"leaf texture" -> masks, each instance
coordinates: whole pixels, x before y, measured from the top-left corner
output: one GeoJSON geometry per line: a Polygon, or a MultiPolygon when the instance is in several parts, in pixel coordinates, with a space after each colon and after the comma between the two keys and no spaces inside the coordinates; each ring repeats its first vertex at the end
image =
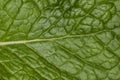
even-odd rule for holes
{"type": "Polygon", "coordinates": [[[120,0],[0,0],[0,80],[120,80],[120,22],[120,0]]]}

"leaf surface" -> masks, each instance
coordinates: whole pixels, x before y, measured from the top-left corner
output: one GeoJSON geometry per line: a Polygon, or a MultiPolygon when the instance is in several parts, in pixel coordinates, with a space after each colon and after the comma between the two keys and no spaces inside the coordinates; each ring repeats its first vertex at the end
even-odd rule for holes
{"type": "Polygon", "coordinates": [[[120,80],[120,62],[119,64],[120,58],[120,0],[0,0],[0,80],[120,80]]]}

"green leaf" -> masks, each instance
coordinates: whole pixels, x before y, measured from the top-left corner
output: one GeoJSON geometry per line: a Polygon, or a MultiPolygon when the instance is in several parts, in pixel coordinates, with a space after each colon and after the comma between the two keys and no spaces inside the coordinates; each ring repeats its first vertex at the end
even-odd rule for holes
{"type": "Polygon", "coordinates": [[[120,0],[0,0],[0,80],[120,80],[120,22],[120,0]]]}

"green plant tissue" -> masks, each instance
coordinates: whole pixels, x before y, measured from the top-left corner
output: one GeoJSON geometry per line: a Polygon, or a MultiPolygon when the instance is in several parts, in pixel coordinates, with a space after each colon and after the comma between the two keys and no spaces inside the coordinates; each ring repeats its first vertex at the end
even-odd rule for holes
{"type": "Polygon", "coordinates": [[[120,0],[0,0],[0,80],[120,80],[120,0]]]}

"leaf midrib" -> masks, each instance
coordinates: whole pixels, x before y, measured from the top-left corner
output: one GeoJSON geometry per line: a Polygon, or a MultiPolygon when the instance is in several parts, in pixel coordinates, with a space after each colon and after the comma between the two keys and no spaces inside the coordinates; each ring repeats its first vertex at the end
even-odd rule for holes
{"type": "Polygon", "coordinates": [[[92,36],[103,32],[110,31],[112,30],[103,30],[101,31],[100,31],[93,33],[81,35],[67,35],[59,37],[54,38],[56,37],[50,38],[45,38],[37,39],[33,39],[29,40],[31,39],[25,40],[12,41],[8,41],[0,42],[0,46],[8,45],[21,44],[30,43],[41,42],[45,42],[57,40],[69,38],[79,38],[85,36],[83,37],[88,36],[92,36]]]}

